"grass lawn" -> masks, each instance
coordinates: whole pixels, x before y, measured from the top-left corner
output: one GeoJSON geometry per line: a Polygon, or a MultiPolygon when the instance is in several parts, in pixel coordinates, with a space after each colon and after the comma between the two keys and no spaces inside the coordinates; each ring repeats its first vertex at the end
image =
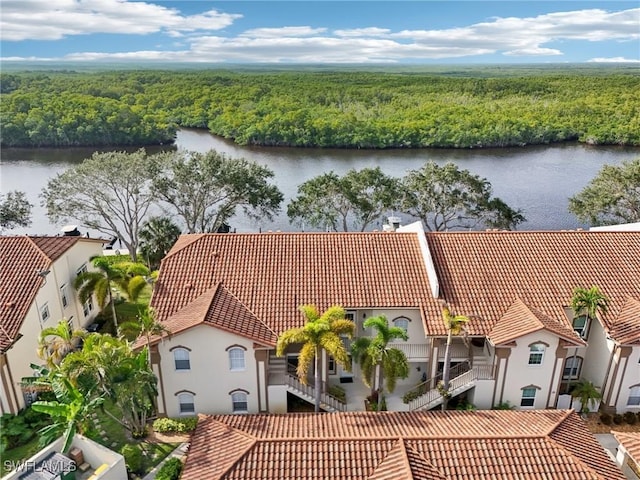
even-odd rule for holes
{"type": "Polygon", "coordinates": [[[7,468],[6,462],[11,466],[11,462],[25,461],[40,450],[39,445],[39,437],[37,434],[35,437],[25,444],[15,448],[6,451],[2,453],[1,471],[3,476],[11,471],[11,468],[7,468]]]}

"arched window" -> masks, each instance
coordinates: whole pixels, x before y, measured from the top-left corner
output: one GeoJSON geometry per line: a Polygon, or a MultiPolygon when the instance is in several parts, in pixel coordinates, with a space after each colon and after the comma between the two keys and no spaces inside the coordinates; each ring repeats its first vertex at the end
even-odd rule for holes
{"type": "Polygon", "coordinates": [[[627,403],[627,406],[640,406],[640,385],[637,385],[630,388],[630,391],[627,403]]]}
{"type": "Polygon", "coordinates": [[[188,350],[184,348],[177,348],[173,350],[175,369],[178,370],[190,370],[190,355],[188,350]]]}
{"type": "Polygon", "coordinates": [[[234,347],[228,350],[229,358],[230,371],[241,371],[245,370],[245,349],[238,347],[234,347]]]}
{"type": "Polygon", "coordinates": [[[178,393],[179,410],[180,415],[191,415],[195,413],[194,395],[188,392],[184,392],[179,394],[178,393]]]}
{"type": "Polygon", "coordinates": [[[543,361],[545,349],[545,344],[541,343],[536,343],[529,346],[530,350],[529,354],[529,358],[528,365],[542,365],[543,361]]]}
{"type": "Polygon", "coordinates": [[[247,398],[248,396],[246,392],[241,390],[236,390],[238,391],[231,392],[232,408],[233,413],[248,413],[248,402],[247,398]]]}
{"type": "Polygon", "coordinates": [[[589,318],[585,315],[581,315],[573,319],[573,329],[579,334],[581,338],[586,339],[588,335],[589,327],[589,318]]]}
{"type": "Polygon", "coordinates": [[[393,325],[396,327],[402,328],[406,333],[408,330],[409,321],[410,320],[405,317],[399,317],[393,320],[393,325]]]}
{"type": "Polygon", "coordinates": [[[563,374],[563,379],[567,380],[579,378],[582,365],[583,362],[583,358],[578,356],[571,356],[566,359],[563,374]]]}
{"type": "Polygon", "coordinates": [[[535,407],[535,401],[536,393],[539,387],[532,385],[522,388],[521,407],[535,407]]]}

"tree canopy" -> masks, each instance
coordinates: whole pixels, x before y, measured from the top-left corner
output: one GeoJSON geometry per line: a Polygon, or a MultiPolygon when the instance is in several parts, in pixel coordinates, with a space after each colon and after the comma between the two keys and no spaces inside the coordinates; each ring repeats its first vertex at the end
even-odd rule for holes
{"type": "Polygon", "coordinates": [[[344,176],[340,177],[333,171],[313,178],[298,186],[298,196],[289,203],[287,213],[291,221],[300,225],[309,225],[316,228],[327,228],[333,231],[348,231],[352,228],[363,231],[396,205],[399,193],[399,181],[384,174],[379,167],[348,171],[344,176]]]}
{"type": "Polygon", "coordinates": [[[17,191],[10,191],[5,195],[0,192],[0,228],[12,229],[18,227],[27,227],[31,225],[31,210],[33,206],[27,199],[25,192],[17,191]]]}
{"type": "Polygon", "coordinates": [[[273,172],[268,168],[240,158],[231,158],[212,150],[206,153],[188,152],[181,151],[164,153],[157,156],[160,164],[161,174],[154,177],[153,186],[154,195],[166,203],[184,222],[188,233],[216,232],[240,207],[247,216],[257,219],[263,217],[271,219],[278,210],[284,196],[277,187],[269,182],[273,176],[273,172]]]}
{"type": "Polygon", "coordinates": [[[160,217],[155,216],[148,219],[143,225],[139,233],[140,241],[140,252],[142,257],[147,263],[150,269],[154,270],[159,268],[160,262],[169,251],[176,241],[181,233],[181,229],[173,222],[171,218],[166,216],[160,217]]]}
{"type": "Polygon", "coordinates": [[[500,199],[492,196],[492,185],[485,179],[466,170],[459,169],[455,164],[450,162],[440,167],[434,162],[428,162],[420,169],[411,171],[403,178],[403,194],[400,210],[420,219],[429,231],[440,231],[457,228],[473,228],[479,224],[502,229],[513,229],[526,219],[519,210],[513,210],[500,199]]]}
{"type": "Polygon", "coordinates": [[[627,161],[618,166],[604,165],[598,173],[582,191],[569,199],[569,211],[576,215],[579,220],[594,225],[603,225],[640,222],[640,158],[631,161],[627,161]]]}
{"type": "Polygon", "coordinates": [[[139,243],[139,233],[141,226],[154,199],[151,193],[151,180],[156,174],[154,157],[148,157],[144,148],[132,153],[122,152],[97,152],[90,158],[49,180],[41,195],[51,222],[77,220],[90,228],[109,235],[119,237],[128,249],[132,259],[136,260],[139,243]]]}
{"type": "Polygon", "coordinates": [[[640,145],[640,118],[637,113],[637,100],[640,96],[640,79],[635,71],[607,66],[606,72],[601,69],[521,69],[509,75],[504,68],[461,72],[459,68],[440,73],[432,71],[326,71],[232,71],[228,69],[189,71],[107,71],[97,74],[90,72],[31,72],[2,74],[2,100],[0,104],[1,146],[149,145],[171,143],[177,127],[208,128],[211,132],[245,145],[357,148],[422,148],[426,147],[471,148],[515,146],[578,140],[590,144],[640,145]]]}

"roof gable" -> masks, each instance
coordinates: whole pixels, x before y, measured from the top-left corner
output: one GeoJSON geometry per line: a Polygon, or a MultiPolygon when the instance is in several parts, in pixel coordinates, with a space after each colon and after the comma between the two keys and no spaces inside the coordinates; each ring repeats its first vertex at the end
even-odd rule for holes
{"type": "Polygon", "coordinates": [[[554,320],[540,312],[527,306],[523,301],[518,298],[514,302],[501,317],[490,332],[489,337],[495,345],[502,345],[507,344],[522,336],[541,330],[546,330],[576,344],[584,344],[584,341],[570,328],[564,324],[554,320]]]}
{"type": "Polygon", "coordinates": [[[619,343],[625,345],[640,344],[640,301],[628,297],[619,315],[613,321],[609,331],[610,336],[619,343]]]}

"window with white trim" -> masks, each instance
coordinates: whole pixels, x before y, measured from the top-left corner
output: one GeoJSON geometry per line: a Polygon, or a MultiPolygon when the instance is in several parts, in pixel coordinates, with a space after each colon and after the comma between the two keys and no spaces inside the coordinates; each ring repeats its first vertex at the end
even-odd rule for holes
{"type": "Polygon", "coordinates": [[[184,415],[194,414],[195,410],[194,395],[187,392],[183,392],[178,395],[179,409],[179,414],[184,415]]]}
{"type": "Polygon", "coordinates": [[[536,389],[535,387],[527,387],[522,389],[522,394],[520,406],[523,407],[532,407],[535,405],[536,389]]]}
{"type": "Polygon", "coordinates": [[[231,393],[232,409],[233,413],[248,413],[248,397],[246,392],[242,391],[236,391],[231,393]]]}
{"type": "Polygon", "coordinates": [[[92,299],[90,296],[85,303],[83,305],[83,311],[84,317],[88,317],[91,313],[93,309],[93,304],[92,299]]]}
{"type": "Polygon", "coordinates": [[[393,320],[393,325],[396,327],[402,328],[405,332],[405,334],[408,330],[409,320],[405,317],[400,317],[393,320]]]}
{"type": "Polygon", "coordinates": [[[566,380],[577,379],[579,378],[582,365],[583,361],[583,358],[578,356],[569,357],[565,360],[565,364],[563,372],[563,379],[566,380]]]}
{"type": "Polygon", "coordinates": [[[228,353],[229,355],[229,363],[231,371],[241,371],[245,370],[245,352],[243,348],[235,347],[230,349],[228,353]]]}
{"type": "Polygon", "coordinates": [[[190,370],[190,358],[189,351],[183,348],[177,348],[173,350],[175,370],[190,370]]]}
{"type": "Polygon", "coordinates": [[[629,397],[628,396],[627,406],[640,406],[640,385],[637,385],[630,388],[629,397]]]}
{"type": "Polygon", "coordinates": [[[46,304],[42,306],[40,310],[41,315],[41,319],[42,323],[44,323],[50,318],[50,314],[48,306],[48,304],[46,304]]]}
{"type": "Polygon", "coordinates": [[[76,275],[80,275],[80,274],[88,272],[87,263],[85,263],[79,267],[76,271],[76,275]]]}
{"type": "Polygon", "coordinates": [[[537,343],[530,346],[528,365],[542,365],[543,361],[545,349],[545,345],[541,343],[537,343]]]}
{"type": "Polygon", "coordinates": [[[60,289],[60,293],[61,301],[63,308],[67,307],[69,303],[68,298],[68,288],[66,284],[64,284],[60,289]]]}
{"type": "Polygon", "coordinates": [[[586,339],[588,335],[589,327],[590,322],[588,316],[584,315],[573,318],[573,327],[574,331],[578,333],[582,339],[586,339]]]}

